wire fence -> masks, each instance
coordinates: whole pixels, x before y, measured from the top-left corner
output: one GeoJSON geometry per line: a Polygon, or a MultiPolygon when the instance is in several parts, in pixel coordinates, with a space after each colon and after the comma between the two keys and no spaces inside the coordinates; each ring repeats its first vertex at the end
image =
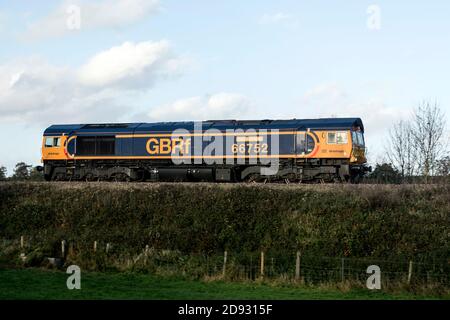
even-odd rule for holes
{"type": "MultiPolygon", "coordinates": [[[[187,253],[176,250],[164,250],[152,248],[147,245],[143,248],[132,253],[122,250],[110,243],[103,244],[95,242],[89,247],[66,242],[64,239],[59,246],[53,246],[53,251],[49,254],[61,260],[62,265],[72,263],[85,266],[89,269],[100,270],[111,269],[144,271],[152,273],[167,273],[198,278],[207,277],[231,280],[243,280],[274,279],[290,281],[298,281],[307,284],[354,282],[364,283],[371,274],[368,270],[369,266],[379,266],[381,278],[384,283],[398,283],[428,285],[438,285],[445,288],[450,288],[450,258],[427,256],[418,256],[414,258],[398,257],[383,258],[371,257],[340,257],[318,256],[306,251],[280,251],[268,250],[248,252],[240,252],[229,250],[222,252],[196,253],[187,253]]],[[[42,244],[31,245],[21,237],[19,241],[3,241],[1,249],[15,247],[20,253],[20,259],[25,263],[32,260],[40,261],[33,255],[42,244]]]]}
{"type": "Polygon", "coordinates": [[[297,252],[289,252],[272,254],[267,252],[233,253],[227,252],[227,262],[221,261],[217,257],[205,256],[205,274],[216,277],[221,271],[223,276],[235,279],[255,280],[260,278],[273,279],[299,280],[305,283],[317,284],[327,282],[363,281],[365,282],[372,272],[368,272],[368,266],[376,266],[380,268],[382,280],[388,282],[395,282],[433,284],[437,283],[447,287],[450,285],[450,262],[446,260],[437,260],[426,262],[419,262],[412,259],[394,259],[388,260],[373,258],[337,257],[314,256],[297,252]]]}

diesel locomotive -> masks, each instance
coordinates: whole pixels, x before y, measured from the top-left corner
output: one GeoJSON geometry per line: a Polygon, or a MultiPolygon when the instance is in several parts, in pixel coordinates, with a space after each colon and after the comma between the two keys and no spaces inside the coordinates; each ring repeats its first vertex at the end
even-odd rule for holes
{"type": "Polygon", "coordinates": [[[371,170],[367,163],[365,152],[364,127],[361,118],[323,118],[317,119],[267,120],[221,120],[194,122],[122,123],[61,125],[52,125],[44,131],[42,145],[42,159],[45,180],[90,181],[170,181],[267,182],[280,181],[288,183],[293,182],[358,182],[364,174],[371,170]]]}

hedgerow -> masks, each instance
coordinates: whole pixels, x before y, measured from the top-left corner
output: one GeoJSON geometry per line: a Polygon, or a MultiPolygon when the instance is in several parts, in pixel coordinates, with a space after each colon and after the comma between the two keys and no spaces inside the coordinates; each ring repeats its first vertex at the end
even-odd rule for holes
{"type": "Polygon", "coordinates": [[[17,239],[22,235],[36,243],[44,243],[49,254],[59,252],[61,239],[80,248],[91,248],[94,240],[103,245],[109,242],[117,252],[139,253],[146,245],[155,250],[176,250],[182,253],[204,253],[228,250],[236,252],[252,252],[260,250],[303,252],[318,256],[370,257],[385,258],[393,257],[447,259],[450,255],[450,187],[446,185],[406,185],[392,186],[368,185],[286,185],[196,184],[48,183],[4,183],[0,184],[0,237],[4,239],[17,239]]]}

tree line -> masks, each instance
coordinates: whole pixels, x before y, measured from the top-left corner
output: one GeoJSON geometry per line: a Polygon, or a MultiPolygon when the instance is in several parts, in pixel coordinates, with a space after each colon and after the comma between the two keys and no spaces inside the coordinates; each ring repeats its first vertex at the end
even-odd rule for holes
{"type": "Polygon", "coordinates": [[[384,183],[411,183],[420,182],[424,183],[440,181],[447,181],[450,174],[450,154],[448,148],[449,139],[446,130],[446,125],[445,114],[437,102],[422,101],[414,110],[409,120],[401,120],[394,124],[389,133],[385,148],[386,159],[382,164],[377,164],[369,179],[384,183]]]}
{"type": "Polygon", "coordinates": [[[7,177],[7,170],[5,166],[0,166],[0,181],[12,180],[13,181],[20,181],[24,180],[33,181],[43,181],[44,179],[42,172],[39,172],[35,166],[29,165],[23,162],[16,163],[12,177],[7,177]]]}

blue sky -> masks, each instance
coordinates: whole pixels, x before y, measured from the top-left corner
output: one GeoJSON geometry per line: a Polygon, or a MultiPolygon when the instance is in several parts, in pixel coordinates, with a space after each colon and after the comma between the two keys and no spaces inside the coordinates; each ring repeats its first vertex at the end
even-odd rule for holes
{"type": "Polygon", "coordinates": [[[215,118],[308,118],[336,116],[359,116],[365,121],[367,141],[372,162],[382,160],[386,133],[393,122],[409,117],[412,109],[424,99],[437,100],[450,119],[450,94],[448,78],[450,73],[450,44],[448,40],[450,4],[447,0],[430,2],[342,0],[338,1],[168,1],[119,0],[73,1],[0,1],[0,165],[7,165],[10,174],[16,161],[24,161],[37,165],[40,161],[41,132],[52,123],[127,121],[196,120],[215,118]],[[80,9],[80,28],[68,29],[67,21],[75,16],[67,10],[71,5],[80,9]]]}

